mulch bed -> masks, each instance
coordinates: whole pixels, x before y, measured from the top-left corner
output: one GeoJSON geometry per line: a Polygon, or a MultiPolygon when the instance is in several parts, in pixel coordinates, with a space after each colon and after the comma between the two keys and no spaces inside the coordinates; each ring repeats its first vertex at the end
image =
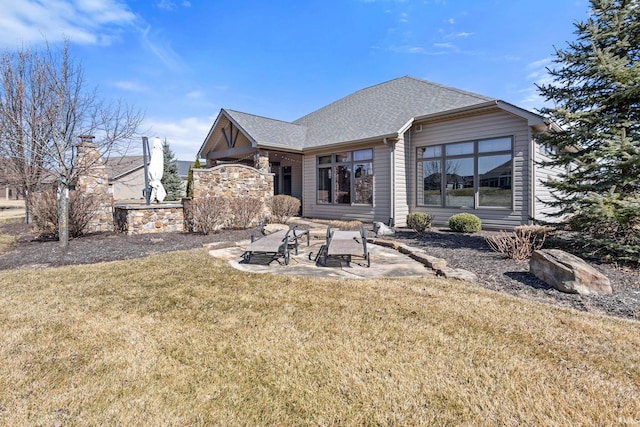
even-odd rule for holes
{"type": "Polygon", "coordinates": [[[395,239],[412,246],[420,247],[433,256],[445,259],[450,267],[466,269],[475,273],[479,278],[478,284],[486,288],[519,297],[527,298],[583,311],[600,313],[620,317],[640,320],[640,269],[633,267],[587,261],[610,279],[613,291],[612,295],[598,296],[591,296],[564,293],[556,290],[529,273],[529,261],[513,261],[491,250],[484,238],[496,232],[484,231],[474,234],[463,234],[451,232],[447,230],[433,230],[420,239],[415,238],[415,233],[407,231],[396,234],[395,239]]]}
{"type": "MultiPolygon", "coordinates": [[[[473,271],[478,277],[480,286],[515,296],[572,308],[582,311],[600,313],[629,319],[640,320],[640,269],[612,264],[592,264],[612,281],[613,294],[605,296],[587,296],[562,293],[550,287],[529,273],[527,261],[514,261],[492,251],[485,242],[485,237],[493,232],[485,231],[471,235],[455,233],[444,230],[434,230],[417,239],[414,232],[401,231],[393,238],[412,246],[421,247],[431,255],[447,260],[449,266],[473,271]]],[[[249,238],[251,230],[225,230],[213,235],[206,236],[192,233],[165,233],[128,236],[114,233],[102,233],[71,240],[66,252],[57,241],[38,241],[26,224],[14,223],[0,225],[0,233],[18,235],[17,244],[7,253],[0,255],[0,270],[20,268],[32,268],[93,263],[138,258],[160,253],[203,247],[204,243],[219,242],[236,242],[249,238]]]]}

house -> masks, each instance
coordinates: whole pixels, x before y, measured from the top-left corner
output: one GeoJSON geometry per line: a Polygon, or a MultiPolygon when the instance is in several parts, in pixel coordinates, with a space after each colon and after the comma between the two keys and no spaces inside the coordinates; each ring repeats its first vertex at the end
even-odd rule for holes
{"type": "MultiPolygon", "coordinates": [[[[144,199],[143,190],[145,186],[144,167],[144,163],[143,156],[122,156],[118,157],[112,157],[105,159],[105,164],[109,178],[109,184],[115,201],[120,201],[136,199],[144,199]]],[[[184,161],[178,160],[178,174],[181,178],[183,191],[183,197],[186,193],[186,189],[188,169],[195,162],[184,161]]]]}
{"type": "Polygon", "coordinates": [[[547,212],[542,202],[550,196],[540,181],[553,172],[539,168],[536,163],[544,153],[535,141],[536,134],[547,131],[549,126],[543,117],[503,101],[407,76],[360,90],[290,123],[227,109],[221,109],[198,153],[208,167],[227,162],[252,164],[254,155],[268,156],[270,170],[274,175],[274,193],[289,194],[301,199],[303,216],[329,219],[377,221],[403,226],[409,212],[427,212],[433,215],[435,225],[446,224],[451,215],[462,212],[470,212],[480,217],[487,228],[509,228],[543,218],[547,212]]]}

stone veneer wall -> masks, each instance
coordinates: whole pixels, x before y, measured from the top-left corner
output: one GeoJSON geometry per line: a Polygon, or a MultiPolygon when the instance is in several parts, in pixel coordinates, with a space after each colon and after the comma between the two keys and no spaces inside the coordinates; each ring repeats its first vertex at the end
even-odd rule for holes
{"type": "Polygon", "coordinates": [[[172,232],[180,232],[184,231],[184,219],[183,208],[181,204],[163,204],[159,205],[116,205],[114,208],[114,218],[116,231],[128,233],[128,235],[153,233],[172,232]]]}
{"type": "MultiPolygon", "coordinates": [[[[271,216],[271,207],[274,190],[274,175],[266,170],[262,170],[239,164],[224,164],[208,169],[193,169],[193,200],[196,201],[201,198],[221,196],[227,198],[232,205],[234,199],[246,197],[256,197],[263,201],[263,210],[258,221],[262,218],[267,218],[271,216]]],[[[268,157],[265,164],[268,165],[268,157]]],[[[264,166],[264,160],[260,166],[264,166]]]]}
{"type": "Polygon", "coordinates": [[[95,232],[114,231],[113,208],[113,197],[109,189],[107,171],[96,145],[90,142],[84,141],[78,144],[77,161],[79,172],[76,184],[76,191],[85,194],[94,195],[97,200],[97,208],[94,215],[87,226],[86,232],[95,232]]]}

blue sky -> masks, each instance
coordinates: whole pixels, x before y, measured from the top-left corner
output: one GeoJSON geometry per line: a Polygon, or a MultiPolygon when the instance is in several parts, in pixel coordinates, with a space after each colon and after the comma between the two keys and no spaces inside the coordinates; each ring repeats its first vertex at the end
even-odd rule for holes
{"type": "Polygon", "coordinates": [[[2,49],[42,44],[45,39],[55,47],[66,38],[71,42],[71,54],[84,68],[88,87],[97,87],[102,98],[119,97],[145,112],[144,134],[166,138],[178,159],[193,160],[221,107],[288,121],[293,120],[357,90],[398,77],[409,75],[500,99],[531,110],[543,105],[533,84],[548,80],[545,70],[553,56],[554,46],[562,47],[575,38],[573,22],[587,19],[588,0],[246,0],[0,0],[0,41],[2,49]]]}

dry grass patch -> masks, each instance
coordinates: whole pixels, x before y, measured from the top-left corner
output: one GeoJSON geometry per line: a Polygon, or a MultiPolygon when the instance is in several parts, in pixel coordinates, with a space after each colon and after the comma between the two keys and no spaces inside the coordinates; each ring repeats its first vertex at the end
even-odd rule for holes
{"type": "Polygon", "coordinates": [[[308,424],[331,425],[596,425],[635,424],[640,419],[640,323],[583,314],[507,297],[457,282],[427,279],[399,280],[336,280],[245,274],[209,257],[202,249],[129,261],[68,268],[0,272],[0,423],[10,425],[96,424],[101,425],[293,425],[308,424]]]}
{"type": "Polygon", "coordinates": [[[3,234],[0,233],[0,254],[1,254],[8,251],[12,248],[15,243],[16,240],[14,236],[3,234]]]}

